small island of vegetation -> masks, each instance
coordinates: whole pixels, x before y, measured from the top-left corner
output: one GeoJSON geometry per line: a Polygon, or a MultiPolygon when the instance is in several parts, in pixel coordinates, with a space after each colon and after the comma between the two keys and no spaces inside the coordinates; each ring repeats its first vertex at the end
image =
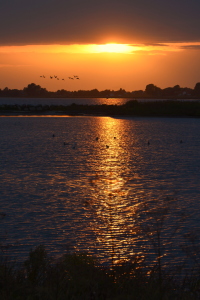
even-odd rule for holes
{"type": "Polygon", "coordinates": [[[0,105],[0,115],[20,115],[18,114],[29,115],[33,114],[42,115],[69,115],[73,116],[80,115],[109,116],[115,117],[118,116],[145,117],[149,116],[156,117],[200,117],[200,101],[183,101],[179,100],[153,101],[143,102],[135,100],[128,100],[125,104],[121,105],[108,105],[104,104],[100,105],[85,105],[72,103],[72,104],[67,106],[61,105],[35,105],[37,106],[29,105],[0,105]]]}

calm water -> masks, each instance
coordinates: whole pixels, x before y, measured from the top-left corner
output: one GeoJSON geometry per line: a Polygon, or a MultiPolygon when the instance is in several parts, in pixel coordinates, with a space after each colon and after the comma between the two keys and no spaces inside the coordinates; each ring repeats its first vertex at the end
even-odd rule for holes
{"type": "Polygon", "coordinates": [[[44,244],[49,252],[57,256],[67,251],[88,251],[98,254],[102,262],[125,260],[136,254],[141,256],[146,255],[152,259],[154,251],[153,243],[156,239],[156,229],[161,223],[161,216],[165,216],[162,228],[162,250],[166,260],[182,263],[183,259],[180,250],[182,246],[189,247],[188,240],[192,238],[199,244],[200,217],[199,203],[200,187],[200,120],[185,118],[131,118],[121,119],[106,117],[0,117],[0,149],[1,153],[0,168],[0,211],[6,215],[1,218],[0,235],[2,246],[9,246],[5,253],[22,259],[26,258],[30,249],[40,244],[44,244]],[[171,234],[177,229],[176,234],[171,234]]]}

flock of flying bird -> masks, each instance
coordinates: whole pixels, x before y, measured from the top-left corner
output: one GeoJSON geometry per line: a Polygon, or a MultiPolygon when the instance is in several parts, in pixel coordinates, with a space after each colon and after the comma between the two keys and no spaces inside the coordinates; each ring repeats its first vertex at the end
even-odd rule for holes
{"type": "MultiPolygon", "coordinates": [[[[79,80],[80,79],[78,75],[73,75],[72,77],[68,77],[68,79],[72,80],[76,79],[79,80]]],[[[56,75],[52,76],[49,76],[50,79],[53,79],[60,80],[60,78],[56,75]]],[[[46,78],[46,76],[44,75],[40,75],[41,78],[46,78]]],[[[64,80],[66,79],[62,78],[61,80],[65,81],[64,80]]]]}

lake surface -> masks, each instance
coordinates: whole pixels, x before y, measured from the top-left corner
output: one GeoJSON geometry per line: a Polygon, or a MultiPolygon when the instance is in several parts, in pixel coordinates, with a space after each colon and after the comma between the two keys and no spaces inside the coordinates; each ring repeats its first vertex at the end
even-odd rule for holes
{"type": "Polygon", "coordinates": [[[0,117],[0,149],[1,153],[0,168],[0,210],[1,216],[0,241],[5,254],[22,260],[26,258],[31,249],[42,243],[51,254],[58,256],[68,251],[87,251],[97,254],[102,263],[124,261],[135,255],[141,259],[145,256],[154,261],[157,238],[157,231],[161,232],[161,249],[167,263],[183,263],[185,258],[180,248],[190,249],[192,241],[199,246],[200,220],[199,198],[200,192],[200,119],[184,118],[140,118],[80,117],[36,117],[24,117],[0,117]]]}

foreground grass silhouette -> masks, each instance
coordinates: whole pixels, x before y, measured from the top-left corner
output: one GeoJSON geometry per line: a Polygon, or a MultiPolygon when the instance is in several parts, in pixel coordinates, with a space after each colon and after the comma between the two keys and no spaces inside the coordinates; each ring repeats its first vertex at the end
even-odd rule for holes
{"type": "Polygon", "coordinates": [[[41,300],[47,299],[52,300],[73,299],[78,300],[107,299],[111,300],[146,299],[150,299],[154,300],[159,299],[200,299],[199,288],[200,277],[193,277],[192,275],[177,282],[170,274],[164,274],[163,279],[162,292],[159,288],[159,270],[155,270],[149,277],[142,269],[138,269],[136,263],[130,262],[120,266],[115,266],[114,272],[108,267],[101,267],[94,258],[85,253],[64,254],[59,260],[55,260],[50,257],[44,247],[40,245],[35,250],[31,250],[28,259],[24,262],[23,266],[17,268],[6,261],[1,261],[0,266],[0,300],[20,299],[41,300]]]}

